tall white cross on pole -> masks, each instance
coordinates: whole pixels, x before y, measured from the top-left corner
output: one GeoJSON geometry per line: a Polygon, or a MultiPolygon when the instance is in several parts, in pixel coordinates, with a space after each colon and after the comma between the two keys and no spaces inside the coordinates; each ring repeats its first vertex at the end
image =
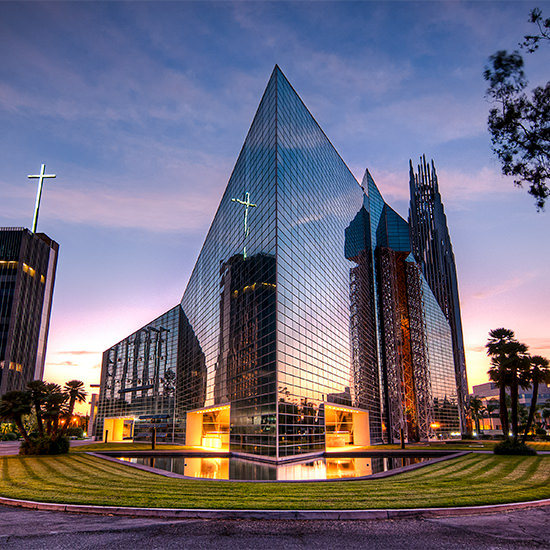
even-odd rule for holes
{"type": "Polygon", "coordinates": [[[248,212],[250,207],[256,207],[257,205],[250,202],[250,196],[249,192],[245,192],[245,200],[243,201],[239,199],[233,198],[231,200],[245,206],[244,227],[244,240],[243,255],[243,259],[246,259],[246,239],[249,233],[248,218],[248,212]]]}
{"type": "Polygon", "coordinates": [[[34,215],[32,228],[32,232],[35,233],[36,231],[38,219],[39,210],[41,198],[44,178],[54,178],[57,176],[53,174],[51,175],[45,174],[45,164],[42,164],[40,174],[36,175],[28,175],[28,178],[35,179],[33,178],[38,178],[38,187],[34,215]]]}

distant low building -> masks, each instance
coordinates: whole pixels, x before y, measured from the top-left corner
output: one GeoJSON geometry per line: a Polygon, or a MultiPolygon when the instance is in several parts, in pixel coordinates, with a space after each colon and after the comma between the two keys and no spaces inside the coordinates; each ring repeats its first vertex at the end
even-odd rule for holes
{"type": "Polygon", "coordinates": [[[32,233],[29,229],[2,227],[0,231],[0,396],[11,390],[23,390],[29,381],[43,378],[48,333],[59,245],[43,233],[32,233]]]}
{"type": "MultiPolygon", "coordinates": [[[[472,390],[471,397],[476,397],[482,400],[483,404],[489,411],[486,417],[481,420],[481,430],[503,430],[499,416],[499,389],[494,382],[489,382],[478,385],[473,385],[472,390]]],[[[530,408],[533,396],[533,389],[532,386],[525,390],[520,387],[518,397],[518,404],[523,406],[528,409],[530,408]]],[[[541,405],[550,400],[550,386],[541,383],[538,390],[537,404],[541,405]]]]}

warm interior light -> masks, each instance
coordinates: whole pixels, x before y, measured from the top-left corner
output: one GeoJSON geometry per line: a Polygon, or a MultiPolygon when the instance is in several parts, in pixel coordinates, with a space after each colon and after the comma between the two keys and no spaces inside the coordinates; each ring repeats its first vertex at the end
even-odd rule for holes
{"type": "Polygon", "coordinates": [[[193,411],[193,413],[198,414],[202,414],[213,411],[218,411],[230,409],[230,405],[226,405],[226,406],[215,407],[211,408],[207,408],[196,411],[193,411]]]}
{"type": "Polygon", "coordinates": [[[202,446],[206,448],[213,449],[221,449],[222,445],[222,442],[221,437],[217,436],[208,435],[203,437],[202,438],[202,446]]]}
{"type": "Polygon", "coordinates": [[[4,260],[0,261],[0,267],[5,267],[11,269],[13,269],[17,267],[18,263],[17,261],[9,261],[4,260]]]}

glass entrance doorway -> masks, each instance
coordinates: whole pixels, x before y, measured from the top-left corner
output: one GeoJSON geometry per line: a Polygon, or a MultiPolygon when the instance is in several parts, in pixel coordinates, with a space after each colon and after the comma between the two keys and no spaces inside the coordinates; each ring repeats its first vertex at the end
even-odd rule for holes
{"type": "Polygon", "coordinates": [[[103,438],[103,442],[116,442],[132,440],[133,434],[134,421],[133,417],[113,417],[104,419],[103,438]]]}
{"type": "Polygon", "coordinates": [[[326,450],[340,450],[350,447],[370,445],[370,436],[368,412],[358,409],[342,406],[325,404],[325,418],[326,450]]]}
{"type": "Polygon", "coordinates": [[[186,416],[186,445],[200,447],[207,449],[218,450],[229,450],[229,437],[230,405],[218,406],[188,412],[186,416]]]}

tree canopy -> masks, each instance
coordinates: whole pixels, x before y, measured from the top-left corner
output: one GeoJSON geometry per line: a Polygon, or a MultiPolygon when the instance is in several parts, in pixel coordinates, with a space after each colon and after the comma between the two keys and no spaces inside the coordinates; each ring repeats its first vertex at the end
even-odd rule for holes
{"type": "MultiPolygon", "coordinates": [[[[525,91],[528,85],[523,68],[524,64],[523,58],[517,50],[510,53],[501,49],[491,56],[484,72],[484,77],[488,84],[486,95],[493,106],[490,110],[488,120],[488,128],[491,135],[492,149],[500,161],[503,174],[514,178],[514,183],[519,186],[527,185],[529,194],[534,197],[537,210],[542,210],[550,193],[550,81],[543,86],[538,86],[529,94],[525,91]]],[[[550,19],[543,19],[541,10],[537,8],[530,13],[530,21],[538,25],[538,34],[526,35],[521,46],[531,53],[537,50],[542,42],[550,40],[550,19]]]]}
{"type": "Polygon", "coordinates": [[[65,436],[76,403],[84,402],[86,398],[83,381],[73,380],[66,383],[62,389],[60,385],[39,380],[28,382],[27,391],[14,391],[4,394],[0,399],[0,420],[14,421],[25,442],[21,445],[20,454],[55,454],[67,452],[69,448],[69,442],[65,436]],[[23,417],[29,415],[33,410],[36,416],[37,434],[28,434],[23,422],[23,417]]]}
{"type": "Polygon", "coordinates": [[[490,358],[491,366],[488,372],[490,380],[494,382],[499,389],[500,416],[504,435],[507,439],[511,428],[514,442],[518,443],[518,392],[520,387],[526,389],[532,386],[531,406],[529,412],[525,411],[525,427],[522,441],[524,445],[530,429],[532,425],[537,405],[538,390],[541,383],[550,383],[550,369],[549,362],[546,358],[539,356],[530,356],[526,345],[517,340],[513,331],[505,328],[498,328],[490,331],[488,341],[486,345],[487,353],[490,358]],[[511,427],[508,420],[507,392],[509,392],[511,409],[511,427]]]}

